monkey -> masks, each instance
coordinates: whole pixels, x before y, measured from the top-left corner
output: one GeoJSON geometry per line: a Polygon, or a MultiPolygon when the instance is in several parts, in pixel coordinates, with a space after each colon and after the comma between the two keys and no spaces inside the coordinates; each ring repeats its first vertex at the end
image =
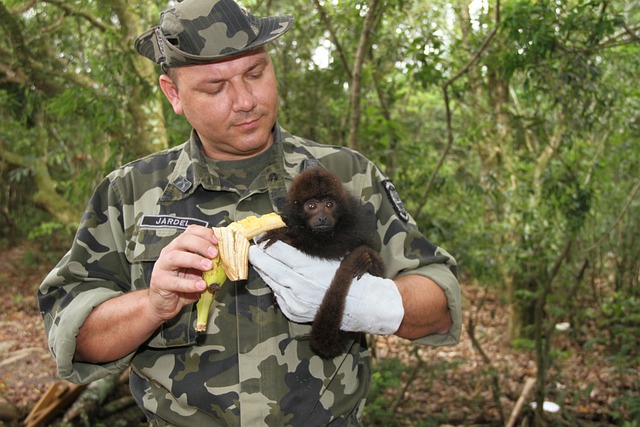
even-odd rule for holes
{"type": "Polygon", "coordinates": [[[328,260],[342,260],[321,303],[312,323],[310,338],[310,344],[313,350],[325,359],[335,357],[343,351],[345,334],[340,327],[345,308],[347,295],[354,278],[359,278],[366,273],[381,277],[385,268],[384,262],[375,248],[379,238],[375,230],[375,224],[369,220],[363,204],[356,198],[348,193],[336,175],[324,167],[315,167],[305,170],[295,177],[288,192],[282,216],[287,227],[269,231],[259,240],[266,243],[265,248],[277,241],[282,241],[296,248],[307,255],[328,260]]]}

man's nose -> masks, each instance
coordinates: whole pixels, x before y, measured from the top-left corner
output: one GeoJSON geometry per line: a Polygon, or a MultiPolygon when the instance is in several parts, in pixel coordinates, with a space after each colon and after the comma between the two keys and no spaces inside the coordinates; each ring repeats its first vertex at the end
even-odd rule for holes
{"type": "Polygon", "coordinates": [[[251,111],[256,107],[257,103],[256,99],[254,95],[254,89],[250,83],[244,81],[238,83],[235,88],[235,97],[234,104],[237,111],[251,111]]]}

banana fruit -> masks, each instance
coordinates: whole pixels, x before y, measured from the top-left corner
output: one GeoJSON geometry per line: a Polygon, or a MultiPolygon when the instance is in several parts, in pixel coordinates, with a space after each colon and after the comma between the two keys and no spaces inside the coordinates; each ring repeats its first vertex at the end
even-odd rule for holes
{"type": "Polygon", "coordinates": [[[220,254],[219,254],[212,260],[213,264],[213,268],[203,273],[202,276],[208,287],[201,295],[196,305],[197,314],[196,327],[196,332],[202,332],[206,330],[209,315],[210,307],[215,297],[215,295],[227,278],[221,259],[220,254]]]}
{"type": "Polygon", "coordinates": [[[248,279],[248,254],[251,239],[260,234],[270,230],[284,227],[285,223],[280,216],[275,212],[258,217],[250,216],[242,220],[233,222],[225,227],[213,227],[213,231],[218,241],[218,256],[213,259],[213,268],[203,273],[202,276],[209,288],[202,293],[196,306],[197,312],[196,331],[201,332],[206,330],[210,307],[217,291],[227,278],[232,281],[244,280],[248,279]]]}
{"type": "Polygon", "coordinates": [[[248,256],[250,241],[253,237],[270,230],[280,228],[286,225],[277,213],[271,213],[260,217],[250,216],[242,220],[234,222],[225,227],[213,227],[214,234],[218,240],[218,247],[224,268],[228,278],[233,281],[244,280],[248,279],[248,256]]]}

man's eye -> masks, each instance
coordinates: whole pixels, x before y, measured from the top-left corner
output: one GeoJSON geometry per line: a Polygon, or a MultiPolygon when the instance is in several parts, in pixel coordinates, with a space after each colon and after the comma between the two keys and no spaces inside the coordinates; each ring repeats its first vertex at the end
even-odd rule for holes
{"type": "Polygon", "coordinates": [[[223,91],[223,87],[221,86],[213,88],[209,91],[210,94],[215,95],[219,94],[223,91]]]}

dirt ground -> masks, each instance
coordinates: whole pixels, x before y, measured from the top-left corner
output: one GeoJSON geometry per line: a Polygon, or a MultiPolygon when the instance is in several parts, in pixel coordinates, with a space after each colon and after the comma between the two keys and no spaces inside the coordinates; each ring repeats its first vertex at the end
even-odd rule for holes
{"type": "Polygon", "coordinates": [[[4,295],[0,300],[0,396],[13,404],[21,415],[25,415],[50,385],[57,380],[56,375],[55,364],[48,351],[41,318],[37,304],[36,295],[38,286],[51,265],[25,267],[23,263],[29,252],[36,250],[25,246],[11,248],[0,253],[0,294],[4,295]]]}
{"type": "MultiPolygon", "coordinates": [[[[411,345],[406,341],[392,337],[377,338],[375,348],[378,364],[398,380],[381,391],[384,401],[395,408],[395,415],[386,425],[409,426],[453,425],[497,426],[503,425],[498,407],[492,393],[492,377],[496,377],[500,396],[499,400],[504,419],[508,419],[528,377],[535,377],[536,367],[534,354],[527,350],[514,350],[505,342],[506,312],[497,295],[487,295],[484,288],[463,284],[465,327],[470,317],[474,319],[476,336],[490,363],[486,363],[473,345],[465,328],[459,345],[451,347],[424,348],[411,345]],[[388,361],[394,358],[402,361],[401,365],[389,365],[388,361]],[[480,300],[484,300],[481,312],[476,309],[480,300]]],[[[37,286],[53,265],[31,261],[38,259],[37,248],[21,246],[0,251],[0,290],[4,296],[0,301],[0,404],[14,412],[14,421],[0,421],[0,425],[18,425],[52,384],[57,381],[55,365],[48,351],[36,299],[37,286]]],[[[618,375],[604,354],[596,348],[585,350],[559,334],[555,346],[560,350],[556,360],[556,366],[550,373],[548,400],[560,404],[562,416],[549,414],[552,425],[615,425],[613,402],[623,394],[638,394],[639,367],[632,368],[632,377],[618,375]]],[[[524,413],[531,412],[527,403],[524,413]]],[[[522,424],[522,414],[518,419],[518,425],[522,424]]]]}

